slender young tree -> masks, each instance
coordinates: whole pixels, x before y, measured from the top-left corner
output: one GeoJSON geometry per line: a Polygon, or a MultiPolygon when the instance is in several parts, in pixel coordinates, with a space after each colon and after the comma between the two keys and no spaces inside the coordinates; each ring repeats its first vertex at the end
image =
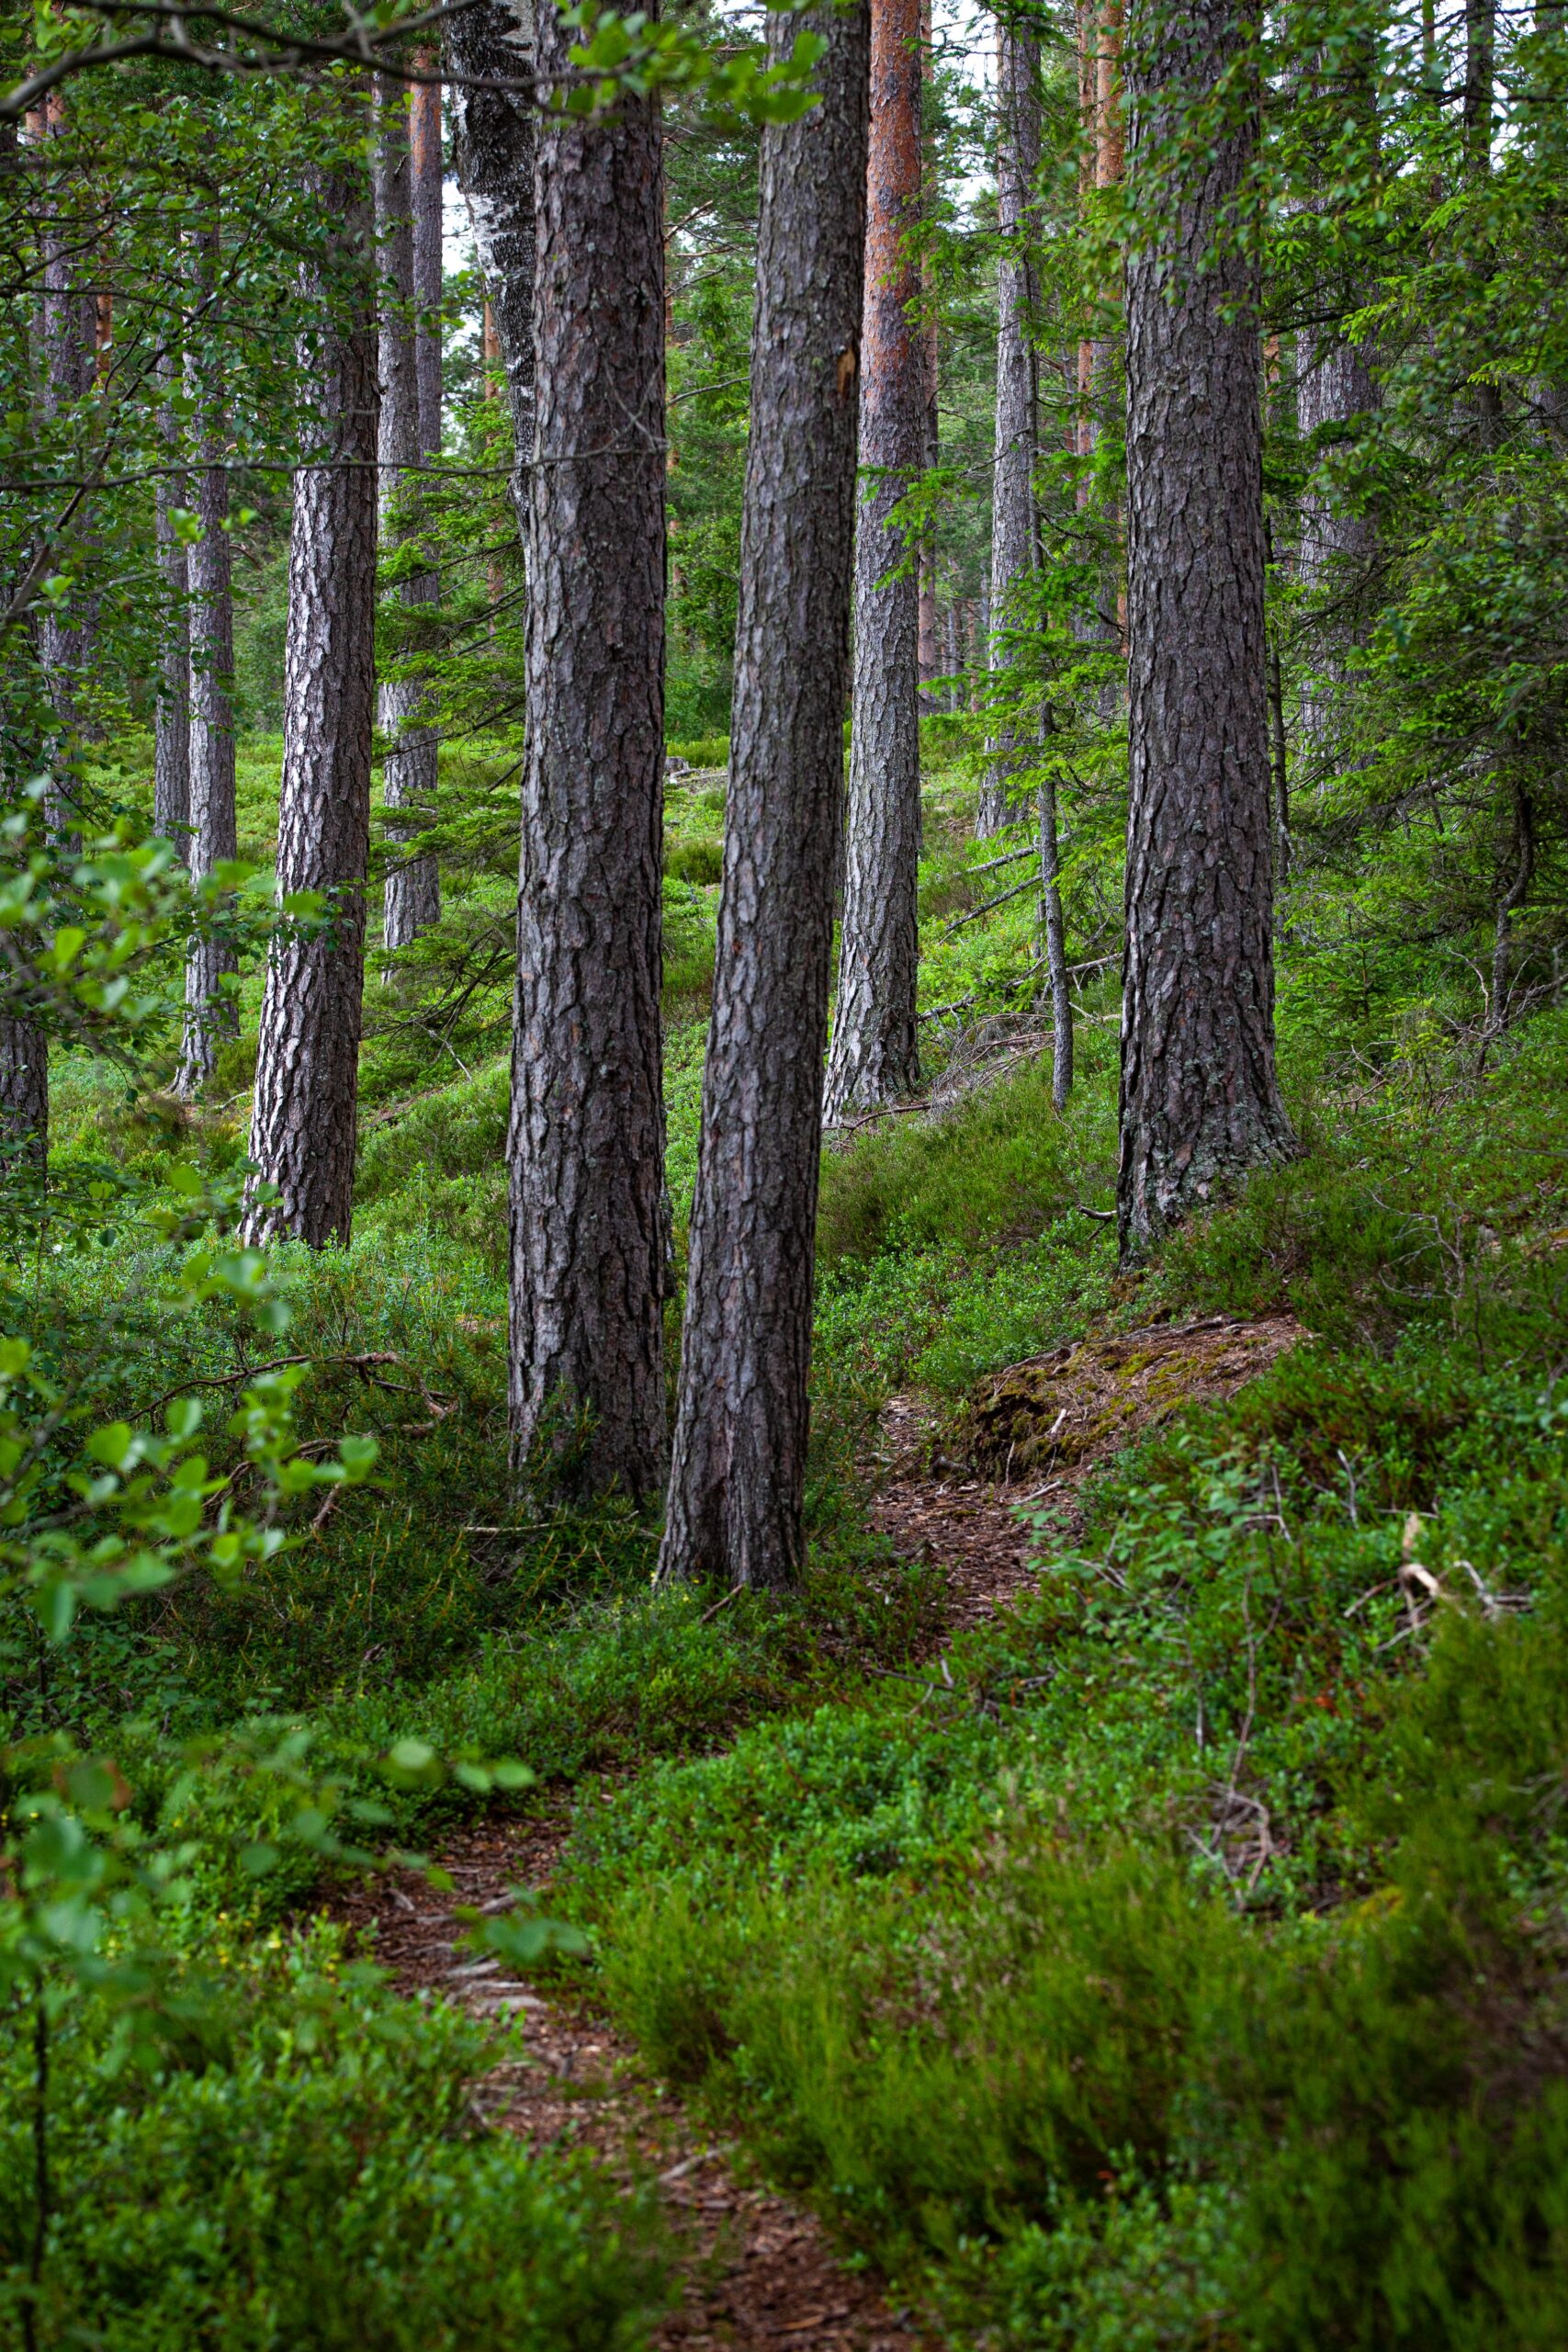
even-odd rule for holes
{"type": "Polygon", "coordinates": [[[825,1115],[829,1125],[908,1092],[918,1084],[918,873],[920,836],[917,571],[903,533],[888,518],[922,468],[925,435],[925,359],[918,322],[919,269],[908,241],[919,221],[921,196],[919,0],[871,0],[871,97],[859,459],[870,474],[858,515],[855,562],[855,653],[844,892],[835,1018],[827,1077],[825,1115]]]}
{"type": "MultiPolygon", "coordinates": [[[[186,548],[175,523],[188,495],[184,469],[161,472],[155,492],[155,527],[159,563],[164,590],[160,686],[155,716],[153,831],[186,854],[190,815],[189,643],[186,548]]],[[[178,378],[179,360],[172,351],[164,354],[158,370],[164,395],[160,410],[160,432],[168,463],[174,468],[181,458],[183,438],[172,401],[178,378]]]]}
{"type": "MultiPolygon", "coordinates": [[[[423,455],[415,276],[416,226],[408,92],[404,85],[382,76],[378,88],[378,134],[374,176],[380,296],[379,357],[381,401],[378,439],[380,527],[383,548],[397,551],[404,567],[398,595],[412,628],[439,596],[438,580],[422,537],[422,484],[416,469],[423,455]]],[[[399,662],[400,673],[382,680],[378,692],[378,719],[387,740],[383,774],[385,804],[389,810],[412,809],[428,823],[434,811],[438,746],[429,721],[427,683],[399,662]]],[[[384,886],[384,938],[387,950],[397,951],[439,920],[439,880],[435,861],[428,855],[394,864],[384,886]]],[[[393,843],[408,837],[409,825],[389,826],[393,843]]]]}
{"type": "MultiPolygon", "coordinates": [[[[194,467],[199,534],[187,551],[190,670],[188,742],[189,782],[189,866],[193,878],[205,878],[237,854],[235,741],[232,704],[233,643],[228,445],[220,291],[220,231],[214,221],[193,233],[193,303],[186,350],[186,391],[193,406],[194,467]]],[[[187,958],[185,1041],[176,1088],[185,1096],[196,1095],[211,1078],[219,1042],[237,1035],[237,1005],[221,982],[238,969],[235,950],[217,933],[195,940],[187,958]]]]}
{"type": "Polygon", "coordinates": [[[482,85],[517,77],[532,69],[532,0],[523,0],[528,17],[510,0],[475,0],[443,24],[446,67],[453,79],[451,107],[457,175],[473,225],[479,267],[504,368],[518,469],[513,482],[520,530],[526,544],[529,526],[526,466],[534,445],[534,297],[536,268],[535,168],[537,119],[525,94],[482,85]]]}
{"type": "Polygon", "coordinates": [[[763,131],[751,379],[724,873],[669,1506],[659,1574],[776,1589],[794,1583],[801,1565],[817,1200],[836,843],[842,789],[842,728],[854,523],[857,368],[863,292],[870,44],[867,0],[849,10],[822,7],[810,21],[829,43],[817,73],[822,103],[796,123],[763,131]]]}
{"type": "MultiPolygon", "coordinates": [[[[29,144],[38,152],[46,191],[39,235],[41,357],[39,406],[46,424],[68,424],[93,390],[97,332],[97,293],[82,277],[92,237],[70,175],[54,158],[54,143],[63,141],[68,127],[64,93],[56,88],[28,118],[29,144]]],[[[46,813],[51,831],[61,840],[73,839],[77,812],[71,766],[91,730],[84,712],[84,693],[92,674],[96,598],[89,588],[77,586],[65,605],[46,604],[36,621],[39,655],[56,723],[46,813]]]]}
{"type": "MultiPolygon", "coordinates": [[[[1011,669],[1032,618],[1021,606],[1035,559],[1034,473],[1038,414],[1037,360],[1032,331],[1033,290],[1028,232],[1041,161],[1040,43],[1035,32],[1002,18],[998,25],[998,227],[1002,243],[998,270],[998,327],[992,515],[989,660],[992,670],[1011,669]]],[[[976,829],[983,837],[994,834],[1010,820],[1010,783],[1018,767],[1031,763],[1031,747],[1010,729],[999,738],[981,784],[976,829]]]]}
{"type": "MultiPolygon", "coordinates": [[[[536,419],[529,505],[528,725],[525,768],[511,1125],[511,1428],[520,1469],[548,1446],[568,1487],[583,1495],[617,1487],[641,1505],[660,1491],[666,1457],[662,1318],[667,1252],[660,1035],[664,597],[664,334],[661,138],[657,102],[629,96],[605,119],[545,116],[536,141],[536,419]]],[[[536,22],[537,66],[546,76],[566,69],[572,35],[547,6],[536,22]]],[[[516,388],[502,285],[494,286],[510,382],[516,388]]]]}
{"type": "Polygon", "coordinates": [[[1122,1058],[1119,1232],[1123,1257],[1135,1259],[1228,1176],[1295,1149],[1275,1075],[1269,763],[1266,728],[1260,351],[1252,266],[1236,233],[1235,211],[1255,140],[1255,103],[1236,68],[1246,21],[1217,0],[1141,0],[1128,25],[1137,213],[1127,273],[1128,463],[1131,793],[1122,1058]]]}
{"type": "MultiPolygon", "coordinates": [[[[417,311],[416,339],[420,454],[423,458],[439,452],[442,445],[443,351],[440,310],[444,288],[443,243],[444,170],[442,92],[438,82],[416,84],[411,91],[411,195],[413,227],[413,297],[417,311]]],[[[436,71],[436,52],[422,51],[418,62],[427,72],[436,71]]]]}
{"type": "Polygon", "coordinates": [[[378,390],[371,191],[358,164],[344,161],[319,173],[320,213],[333,226],[327,254],[305,266],[303,289],[316,323],[300,344],[299,370],[311,404],[310,444],[296,478],[290,553],[277,876],[280,896],[310,890],[325,899],[325,922],[276,944],[268,963],[261,1017],[250,1156],[275,1198],[253,1191],[245,1225],[253,1241],[293,1236],[314,1247],[350,1241],[357,1111],[374,700],[374,637],[378,390]]]}

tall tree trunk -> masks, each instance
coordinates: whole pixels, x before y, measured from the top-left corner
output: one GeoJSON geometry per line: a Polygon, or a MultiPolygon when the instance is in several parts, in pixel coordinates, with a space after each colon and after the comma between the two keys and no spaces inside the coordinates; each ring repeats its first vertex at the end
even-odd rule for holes
{"type": "Polygon", "coordinates": [[[842,786],[842,717],[854,527],[857,369],[862,315],[868,108],[868,0],[850,9],[819,8],[814,24],[829,43],[816,77],[823,103],[797,122],[764,130],[748,450],[724,873],[669,1506],[659,1574],[778,1589],[793,1584],[801,1566],[821,1109],[820,1073],[827,1025],[835,850],[842,786]]]}
{"type": "Polygon", "coordinates": [[[446,65],[453,81],[451,106],[457,175],[473,225],[479,262],[501,349],[512,416],[517,467],[513,490],[525,544],[530,528],[527,469],[534,447],[534,303],[536,232],[535,212],[536,114],[525,95],[465,87],[461,82],[502,79],[528,73],[534,56],[533,0],[479,0],[446,19],[444,26],[446,65]]]}
{"type": "Polygon", "coordinates": [[[903,533],[887,520],[921,468],[925,429],[924,366],[920,337],[910,310],[919,297],[919,275],[907,241],[919,221],[921,197],[919,0],[871,0],[871,105],[859,434],[861,465],[870,472],[858,515],[855,560],[855,655],[844,892],[836,1012],[825,1090],[829,1125],[910,1091],[918,1082],[918,873],[920,836],[917,576],[903,533]]]}
{"type": "MultiPolygon", "coordinates": [[[[924,408],[922,465],[929,472],[940,464],[940,343],[934,250],[928,237],[920,256],[922,317],[921,331],[924,408]]],[[[937,547],[934,530],[927,528],[919,548],[918,675],[923,689],[938,673],[940,660],[936,584],[937,547]]],[[[937,158],[933,140],[922,135],[922,214],[929,230],[937,218],[938,190],[937,158]]],[[[920,0],[920,67],[923,85],[932,79],[934,56],[931,0],[920,0]]]]}
{"type": "MultiPolygon", "coordinates": [[[[47,425],[66,421],[93,390],[97,317],[96,293],[80,282],[87,235],[66,194],[65,175],[49,151],[66,131],[65,95],[57,88],[29,118],[32,139],[52,184],[46,198],[40,237],[41,414],[47,425]]],[[[84,712],[84,693],[90,680],[94,651],[96,597],[85,586],[77,588],[63,606],[51,603],[39,609],[37,643],[56,726],[45,814],[52,834],[67,846],[75,841],[78,791],[70,771],[93,731],[84,712]]]]}
{"type": "MultiPolygon", "coordinates": [[[[399,584],[398,600],[411,616],[425,615],[440,595],[436,573],[422,545],[421,426],[415,270],[415,224],[408,95],[404,85],[383,76],[378,89],[378,137],[374,178],[380,301],[378,348],[381,400],[378,436],[379,515],[383,548],[419,561],[399,584]]],[[[415,811],[413,825],[389,820],[389,836],[394,847],[434,818],[437,779],[437,749],[434,732],[427,723],[428,684],[404,666],[412,648],[404,638],[396,665],[403,673],[381,680],[377,719],[388,741],[382,772],[386,809],[415,811]]],[[[384,942],[394,953],[440,919],[439,881],[435,860],[427,855],[392,865],[384,886],[384,942]]],[[[418,630],[418,618],[411,618],[406,634],[418,630]]]]}
{"type": "MultiPolygon", "coordinates": [[[[153,834],[176,845],[182,858],[187,857],[190,808],[190,674],[186,548],[174,523],[188,494],[184,470],[160,474],[155,494],[155,534],[165,603],[162,637],[160,689],[155,718],[153,834]]],[[[171,401],[180,372],[178,358],[173,351],[164,353],[158,368],[164,397],[159,414],[160,432],[167,463],[175,466],[182,453],[183,432],[171,401]]]]}
{"type": "MultiPolygon", "coordinates": [[[[237,854],[235,745],[231,695],[233,659],[231,547],[227,528],[230,503],[221,318],[218,315],[220,237],[215,224],[193,232],[195,302],[186,354],[186,390],[193,408],[194,469],[200,537],[187,549],[190,662],[189,717],[189,868],[194,879],[203,879],[237,854]]],[[[237,1002],[220,982],[238,969],[237,955],[220,934],[195,941],[187,957],[185,1043],[177,1083],[180,1093],[194,1096],[212,1076],[218,1044],[237,1035],[237,1002]]]]}
{"type": "MultiPolygon", "coordinates": [[[[1033,33],[999,21],[998,31],[998,232],[1003,243],[998,271],[998,314],[992,518],[989,666],[995,673],[1014,667],[1034,618],[1022,606],[1035,559],[1033,483],[1037,424],[1037,363],[1032,331],[1032,274],[1027,241],[1040,157],[1040,42],[1033,33]]],[[[1025,737],[1005,729],[991,748],[995,754],[982,780],[976,830],[987,837],[1009,823],[1010,777],[1032,758],[1025,737]]]]}
{"type": "MultiPolygon", "coordinates": [[[[537,133],[534,325],[536,415],[530,500],[527,696],[512,1109],[509,1133],[512,1247],[510,1412],[515,1458],[522,1472],[547,1447],[566,1487],[582,1496],[618,1487],[640,1506],[660,1490],[666,1455],[661,1306],[667,1283],[660,1017],[665,530],[661,125],[656,102],[627,97],[608,119],[545,117],[537,133]]],[[[553,9],[541,9],[536,36],[541,73],[564,69],[572,38],[553,9]]],[[[487,266],[516,399],[514,290],[487,266]]]]}
{"type": "MultiPolygon", "coordinates": [[[[413,223],[413,297],[417,307],[416,346],[420,456],[424,458],[440,452],[443,436],[443,346],[440,311],[444,290],[444,172],[442,95],[438,82],[415,85],[411,92],[411,189],[413,223]]],[[[423,70],[434,73],[438,65],[435,51],[421,51],[418,62],[423,70]]]]}
{"type": "Polygon", "coordinates": [[[1260,351],[1253,273],[1235,237],[1233,211],[1252,155],[1253,115],[1235,107],[1191,142],[1189,116],[1235,65],[1245,22],[1218,0],[1142,1],[1129,28],[1134,164],[1162,170],[1160,191],[1128,264],[1128,451],[1131,794],[1122,1062],[1119,1230],[1123,1256],[1134,1260],[1227,1177],[1295,1149],[1277,1084],[1274,1055],[1269,763],[1266,724],[1260,351]]]}
{"type": "Polygon", "coordinates": [[[378,390],[371,197],[362,174],[344,170],[320,178],[321,214],[335,224],[327,265],[308,265],[302,290],[319,323],[300,345],[300,373],[314,408],[309,459],[296,475],[290,559],[277,877],[279,892],[317,891],[327,900],[327,922],[306,935],[276,944],[268,964],[261,1018],[250,1157],[276,1198],[251,1197],[246,1231],[257,1242],[291,1235],[316,1248],[350,1241],[356,1130],[373,726],[378,390]]]}

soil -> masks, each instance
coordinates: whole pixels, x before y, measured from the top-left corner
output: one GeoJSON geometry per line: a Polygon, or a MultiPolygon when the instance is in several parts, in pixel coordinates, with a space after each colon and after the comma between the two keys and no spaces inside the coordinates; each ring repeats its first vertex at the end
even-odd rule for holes
{"type": "MultiPolygon", "coordinates": [[[[561,1795],[524,1819],[489,1821],[465,1829],[439,1855],[456,1891],[439,1895],[417,1873],[389,1874],[347,1894],[341,1907],[407,1996],[448,2001],[519,2029],[523,2050],[500,2059],[473,2091],[476,2120],[538,2144],[587,2149],[618,2179],[653,2177],[675,2241],[681,2300],[652,2337],[659,2352],[750,2352],[750,2347],[792,2347],[792,2352],[928,2352],[931,2340],[912,2312],[892,2307],[874,2276],[848,2264],[813,2212],[759,2184],[739,2148],[714,2143],[589,2000],[507,1975],[502,1962],[474,1962],[453,1905],[499,1905],[518,1884],[534,1888],[547,1905],[551,1868],[571,1831],[570,1800],[561,1795]]],[[[1093,1466],[1184,1402],[1227,1396],[1306,1335],[1290,1317],[1250,1324],[1218,1318],[1092,1339],[981,1382],[953,1437],[918,1398],[895,1396],[883,1411],[871,1519],[904,1556],[942,1566],[948,1586],[939,1647],[1031,1588],[1029,1508],[1050,1506],[1062,1540],[1072,1540],[1077,1489],[1093,1466]]]]}

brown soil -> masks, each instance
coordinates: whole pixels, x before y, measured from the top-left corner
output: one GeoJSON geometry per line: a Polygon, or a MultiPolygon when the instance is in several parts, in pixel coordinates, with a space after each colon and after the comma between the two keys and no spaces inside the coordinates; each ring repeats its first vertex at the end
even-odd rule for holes
{"type": "Polygon", "coordinates": [[[1134,1437],[1186,1405],[1225,1398],[1309,1334],[1288,1313],[1247,1323],[1220,1317],[1099,1337],[1009,1368],[978,1383],[956,1425],[947,1428],[918,1397],[894,1396],[883,1411],[878,1453],[872,1465],[877,1490],[871,1519],[904,1556],[942,1566],[947,1580],[946,1638],[972,1627],[1032,1587],[1030,1508],[1050,1510],[1059,1542],[1071,1542],[1079,1524],[1078,1492],[1086,1477],[1134,1437]]]}
{"type": "Polygon", "coordinates": [[[530,1819],[478,1824],[453,1839],[439,1857],[455,1883],[452,1895],[436,1894],[417,1872],[394,1873],[352,1890],[338,1906],[360,1932],[374,1928],[374,1953],[406,1996],[456,2002],[472,2014],[518,2028],[524,2052],[502,2057],[473,2088],[474,2118],[489,2129],[513,2132],[536,2145],[588,2150],[617,2181],[653,2177],[676,2245],[681,2302],[654,2333],[658,2352],[736,2352],[774,2346],[795,2352],[921,2352],[927,2339],[907,2313],[890,2311],[874,2280],[845,2267],[816,2215],[759,2186],[732,2145],[715,2145],[591,2004],[513,1977],[501,1962],[474,1962],[452,1906],[497,1905],[519,1883],[547,1892],[551,1867],[571,1830],[570,1807],[563,1799],[530,1819]]]}

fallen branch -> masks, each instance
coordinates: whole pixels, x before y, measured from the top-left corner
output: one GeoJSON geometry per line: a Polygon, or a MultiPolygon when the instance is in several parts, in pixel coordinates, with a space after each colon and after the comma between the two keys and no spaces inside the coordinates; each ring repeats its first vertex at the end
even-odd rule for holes
{"type": "Polygon", "coordinates": [[[994,897],[981,906],[950,922],[937,936],[944,938],[979,919],[1025,891],[1036,888],[1036,876],[1031,876],[1022,882],[994,897]]]}

